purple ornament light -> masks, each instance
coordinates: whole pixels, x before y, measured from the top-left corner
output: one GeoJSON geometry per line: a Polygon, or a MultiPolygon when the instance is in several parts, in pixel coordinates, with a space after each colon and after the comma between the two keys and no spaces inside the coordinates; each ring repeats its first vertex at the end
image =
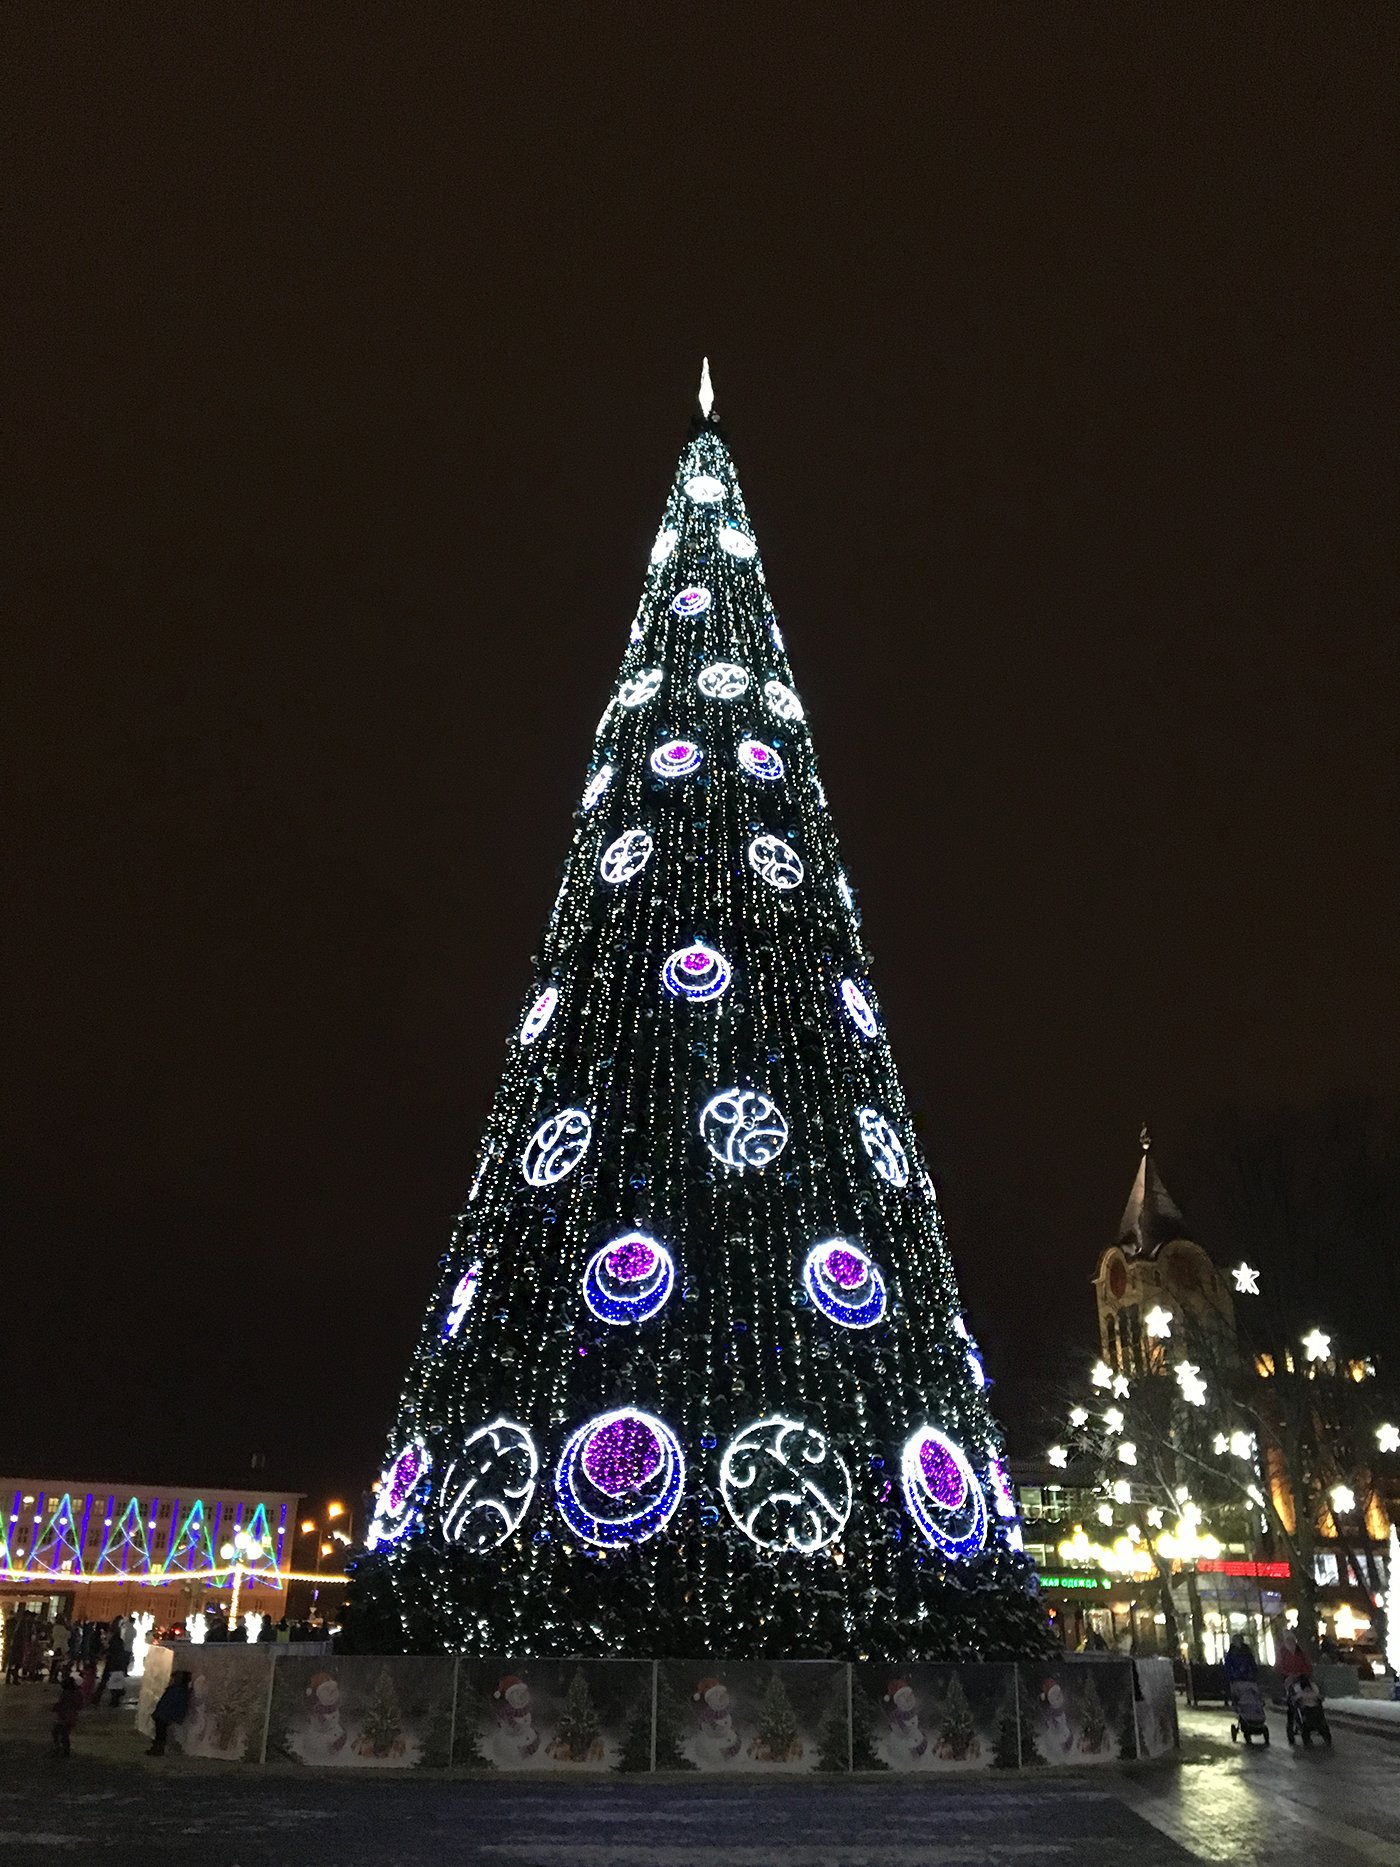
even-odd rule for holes
{"type": "Polygon", "coordinates": [[[967,1482],[957,1462],[948,1448],[932,1437],[925,1439],[919,1448],[919,1464],[930,1493],[940,1505],[949,1510],[958,1509],[967,1497],[967,1482]]]}
{"type": "Polygon", "coordinates": [[[865,1281],[868,1273],[868,1264],[848,1249],[838,1247],[827,1254],[823,1266],[834,1283],[844,1289],[851,1289],[865,1281]]]}
{"type": "Polygon", "coordinates": [[[389,1489],[389,1499],[392,1510],[398,1511],[417,1480],[422,1468],[422,1457],[421,1448],[414,1444],[406,1448],[395,1463],[389,1489]]]}
{"type": "Polygon", "coordinates": [[[631,1235],[606,1256],[605,1262],[608,1272],[621,1282],[636,1282],[647,1276],[658,1262],[658,1254],[647,1240],[639,1235],[631,1235]]]}
{"type": "Polygon", "coordinates": [[[659,1470],[663,1461],[663,1449],[655,1432],[637,1414],[624,1414],[596,1430],[585,1443],[582,1455],[583,1470],[594,1486],[607,1497],[616,1499],[636,1490],[659,1470]]]}

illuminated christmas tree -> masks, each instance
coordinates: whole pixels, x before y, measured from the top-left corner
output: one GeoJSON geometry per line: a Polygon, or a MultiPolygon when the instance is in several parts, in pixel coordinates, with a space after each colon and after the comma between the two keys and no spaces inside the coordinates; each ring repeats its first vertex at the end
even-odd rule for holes
{"type": "Polygon", "coordinates": [[[472,1179],[411,1366],[360,1572],[352,1626],[357,1642],[514,1654],[1005,1656],[1043,1643],[977,1348],[964,1322],[931,1180],[920,1159],[806,721],[727,444],[714,414],[707,370],[696,420],[679,462],[619,674],[596,732],[566,863],[472,1179]]]}

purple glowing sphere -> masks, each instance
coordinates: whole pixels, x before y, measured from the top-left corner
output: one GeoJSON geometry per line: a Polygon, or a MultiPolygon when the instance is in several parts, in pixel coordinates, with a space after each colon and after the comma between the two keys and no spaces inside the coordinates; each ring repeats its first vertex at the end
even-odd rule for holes
{"type": "Polygon", "coordinates": [[[587,1441],[582,1454],[583,1469],[592,1484],[605,1495],[617,1499],[637,1490],[660,1470],[664,1457],[663,1447],[656,1434],[642,1419],[632,1414],[624,1414],[596,1430],[587,1441]]]}
{"type": "Polygon", "coordinates": [[[403,1451],[394,1465],[389,1488],[389,1499],[391,1507],[397,1512],[419,1477],[422,1467],[422,1450],[415,1444],[408,1447],[403,1451]]]}
{"type": "Polygon", "coordinates": [[[609,1274],[621,1282],[633,1282],[641,1280],[649,1274],[657,1262],[657,1254],[652,1245],[640,1236],[631,1236],[606,1255],[605,1263],[609,1274]]]}
{"type": "Polygon", "coordinates": [[[823,1268],[834,1283],[842,1289],[851,1289],[862,1283],[867,1277],[868,1269],[866,1261],[848,1249],[839,1247],[827,1253],[823,1268]]]}
{"type": "Polygon", "coordinates": [[[683,957],[682,963],[685,969],[690,972],[702,972],[708,970],[711,964],[711,959],[704,952],[693,949],[683,957]]]}
{"type": "Polygon", "coordinates": [[[967,1482],[951,1452],[936,1439],[926,1438],[919,1449],[919,1463],[930,1494],[939,1504],[950,1510],[958,1509],[967,1497],[967,1482]]]}

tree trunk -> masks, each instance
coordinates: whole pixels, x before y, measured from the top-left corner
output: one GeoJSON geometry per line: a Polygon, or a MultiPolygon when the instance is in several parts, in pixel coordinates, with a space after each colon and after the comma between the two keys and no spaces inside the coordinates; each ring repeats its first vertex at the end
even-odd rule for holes
{"type": "Polygon", "coordinates": [[[1194,1568],[1186,1570],[1186,1578],[1192,1628],[1192,1658],[1199,1664],[1206,1664],[1206,1630],[1197,1574],[1194,1568]]]}
{"type": "Polygon", "coordinates": [[[1154,1561],[1159,1582],[1160,1602],[1164,1617],[1164,1642],[1168,1654],[1174,1663],[1183,1656],[1172,1591],[1172,1574],[1170,1562],[1157,1556],[1154,1550],[1154,1561]]]}

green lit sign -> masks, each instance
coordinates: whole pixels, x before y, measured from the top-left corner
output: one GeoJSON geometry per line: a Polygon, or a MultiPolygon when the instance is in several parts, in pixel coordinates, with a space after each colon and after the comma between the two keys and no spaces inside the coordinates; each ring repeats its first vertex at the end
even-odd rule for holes
{"type": "Polygon", "coordinates": [[[1106,1588],[1112,1585],[1107,1579],[1095,1576],[1044,1572],[1040,1578],[1043,1584],[1059,1588],[1095,1590],[1101,1588],[1106,1588]]]}

